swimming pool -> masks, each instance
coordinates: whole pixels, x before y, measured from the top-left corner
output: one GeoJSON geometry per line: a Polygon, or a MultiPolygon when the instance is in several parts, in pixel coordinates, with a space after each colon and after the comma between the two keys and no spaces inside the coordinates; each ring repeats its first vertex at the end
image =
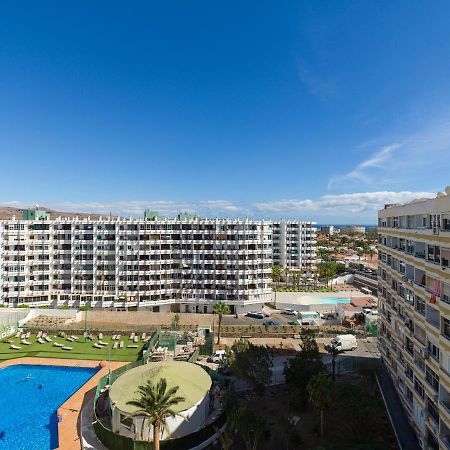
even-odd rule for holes
{"type": "Polygon", "coordinates": [[[348,304],[352,301],[350,299],[332,298],[317,298],[318,302],[318,303],[327,304],[334,304],[343,303],[348,304]]]}
{"type": "Polygon", "coordinates": [[[0,450],[46,450],[58,447],[57,408],[62,404],[85,383],[89,380],[98,369],[62,366],[20,365],[16,365],[0,369],[0,450]]]}

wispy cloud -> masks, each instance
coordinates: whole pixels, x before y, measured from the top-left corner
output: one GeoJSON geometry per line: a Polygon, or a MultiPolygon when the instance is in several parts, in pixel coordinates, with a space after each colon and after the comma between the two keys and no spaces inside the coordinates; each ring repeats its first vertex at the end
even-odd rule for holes
{"type": "MultiPolygon", "coordinates": [[[[396,143],[389,145],[383,147],[372,155],[366,160],[360,163],[353,169],[344,175],[334,176],[329,180],[328,187],[329,189],[343,182],[354,181],[358,181],[365,184],[369,184],[373,182],[377,174],[377,169],[382,171],[384,167],[392,157],[395,151],[401,147],[401,144],[396,143]]],[[[380,178],[376,181],[380,184],[380,178]]]]}
{"type": "Polygon", "coordinates": [[[329,179],[328,188],[363,189],[377,189],[381,187],[394,189],[400,185],[414,186],[416,181],[423,179],[427,172],[434,174],[433,185],[445,184],[448,180],[448,172],[450,168],[450,119],[446,118],[434,121],[421,129],[399,137],[392,142],[377,149],[371,156],[359,163],[347,172],[343,174],[336,174],[329,179]]]}
{"type": "MultiPolygon", "coordinates": [[[[380,191],[376,192],[365,192],[323,196],[316,199],[284,199],[271,201],[249,202],[236,202],[225,200],[208,200],[196,202],[156,201],[90,202],[84,202],[42,203],[42,205],[58,211],[77,212],[83,212],[108,215],[111,211],[114,215],[142,217],[144,209],[151,209],[169,217],[174,217],[178,212],[185,211],[196,213],[204,217],[222,217],[289,218],[322,221],[345,221],[346,223],[367,221],[372,223],[376,221],[377,210],[382,208],[385,203],[404,203],[417,198],[429,198],[434,197],[435,193],[403,191],[399,192],[389,191],[380,191]]],[[[0,203],[0,204],[18,207],[28,207],[34,205],[16,201],[0,202],[0,203]]]]}

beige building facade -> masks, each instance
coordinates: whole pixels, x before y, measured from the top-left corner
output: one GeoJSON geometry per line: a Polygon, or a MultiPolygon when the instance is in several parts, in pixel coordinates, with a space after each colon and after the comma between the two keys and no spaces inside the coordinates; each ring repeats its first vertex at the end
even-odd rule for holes
{"type": "Polygon", "coordinates": [[[379,265],[378,274],[379,306],[381,321],[379,333],[379,345],[382,359],[390,374],[423,449],[450,449],[450,237],[450,187],[432,199],[420,199],[404,205],[386,205],[378,214],[379,265]]]}

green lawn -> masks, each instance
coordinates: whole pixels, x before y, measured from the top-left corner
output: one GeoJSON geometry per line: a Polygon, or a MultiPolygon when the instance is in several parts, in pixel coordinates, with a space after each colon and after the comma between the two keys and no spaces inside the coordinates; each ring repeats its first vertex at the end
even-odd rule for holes
{"type": "Polygon", "coordinates": [[[141,340],[138,344],[138,348],[125,348],[133,344],[128,335],[123,335],[121,339],[124,343],[124,349],[111,349],[114,342],[110,336],[104,336],[103,341],[109,344],[101,349],[94,348],[93,344],[99,340],[83,342],[83,337],[79,335],[79,342],[69,342],[64,338],[52,336],[53,342],[43,344],[39,344],[36,339],[36,334],[32,334],[28,340],[32,344],[27,346],[21,343],[19,338],[10,338],[14,344],[22,348],[19,350],[10,349],[10,345],[0,341],[0,361],[22,357],[60,358],[65,359],[96,360],[108,360],[109,355],[112,361],[120,361],[129,362],[137,360],[139,352],[144,344],[141,340]],[[55,342],[71,347],[70,351],[53,346],[55,342]]]}

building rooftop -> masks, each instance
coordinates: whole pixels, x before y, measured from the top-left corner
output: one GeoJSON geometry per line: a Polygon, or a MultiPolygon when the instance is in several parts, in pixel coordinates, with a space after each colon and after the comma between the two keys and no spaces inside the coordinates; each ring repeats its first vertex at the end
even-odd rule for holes
{"type": "Polygon", "coordinates": [[[376,300],[372,297],[367,297],[369,296],[365,297],[352,297],[351,299],[351,303],[353,306],[360,307],[371,307],[376,306],[376,300]]]}
{"type": "Polygon", "coordinates": [[[136,393],[138,386],[146,384],[149,379],[155,384],[162,378],[166,379],[168,388],[178,386],[177,395],[185,398],[185,400],[173,407],[175,412],[180,412],[190,408],[196,404],[208,394],[212,381],[207,372],[197,365],[192,363],[173,361],[164,361],[162,362],[154,362],[143,365],[130,370],[119,377],[112,385],[110,391],[110,398],[121,411],[127,414],[131,414],[138,409],[127,404],[128,401],[138,399],[139,395],[136,393]]]}

